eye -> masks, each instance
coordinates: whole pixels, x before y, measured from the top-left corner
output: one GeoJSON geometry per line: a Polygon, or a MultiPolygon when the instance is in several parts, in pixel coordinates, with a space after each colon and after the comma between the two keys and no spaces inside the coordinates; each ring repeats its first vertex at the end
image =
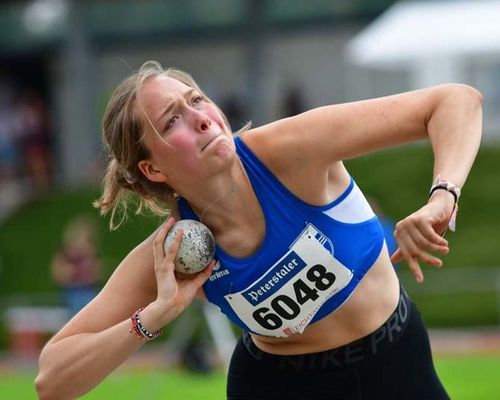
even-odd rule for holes
{"type": "Polygon", "coordinates": [[[198,95],[196,96],[192,99],[193,104],[198,104],[202,102],[203,101],[203,97],[198,95]]]}
{"type": "Polygon", "coordinates": [[[176,115],[174,115],[168,120],[166,126],[165,125],[165,130],[167,130],[173,126],[178,118],[180,118],[176,115]]]}

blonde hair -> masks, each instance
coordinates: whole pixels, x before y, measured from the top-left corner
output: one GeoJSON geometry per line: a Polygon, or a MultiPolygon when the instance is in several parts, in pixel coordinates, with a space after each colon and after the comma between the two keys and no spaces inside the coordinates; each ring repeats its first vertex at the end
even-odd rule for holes
{"type": "MultiPolygon", "coordinates": [[[[102,139],[109,161],[102,183],[103,189],[101,197],[92,204],[100,210],[101,216],[111,212],[109,227],[113,230],[117,229],[127,217],[129,203],[135,200],[136,206],[135,214],[139,214],[145,210],[149,210],[154,214],[161,216],[167,215],[176,195],[171,187],[163,183],[156,183],[147,179],[138,168],[138,162],[149,157],[149,152],[143,141],[145,130],[145,121],[159,135],[142,106],[138,101],[138,94],[145,81],[161,75],[173,78],[198,91],[206,100],[211,101],[188,73],[174,68],[164,69],[157,61],[147,61],[135,72],[119,84],[112,94],[106,108],[103,119],[102,139]],[[136,104],[142,112],[142,117],[137,111],[136,104]]],[[[250,124],[246,124],[239,132],[249,129],[250,124]]],[[[228,128],[229,124],[223,113],[219,109],[228,128]]]]}

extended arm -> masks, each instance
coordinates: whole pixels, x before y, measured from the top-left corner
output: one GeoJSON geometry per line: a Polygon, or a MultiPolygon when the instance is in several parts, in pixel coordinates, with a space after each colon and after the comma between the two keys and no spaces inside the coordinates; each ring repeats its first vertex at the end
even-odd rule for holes
{"type": "Polygon", "coordinates": [[[131,327],[130,316],[140,307],[145,307],[141,314],[142,323],[150,331],[156,331],[175,319],[192,301],[197,290],[208,277],[211,271],[211,266],[193,278],[180,281],[175,278],[173,261],[182,235],[178,236],[165,256],[163,250],[163,241],[174,220],[170,219],[159,231],[154,241],[149,239],[131,252],[120,265],[99,295],[48,342],[41,354],[39,364],[40,370],[36,380],[36,388],[40,399],[68,399],[78,397],[89,391],[113,371],[142,346],[143,342],[133,334],[129,333],[131,327]]]}

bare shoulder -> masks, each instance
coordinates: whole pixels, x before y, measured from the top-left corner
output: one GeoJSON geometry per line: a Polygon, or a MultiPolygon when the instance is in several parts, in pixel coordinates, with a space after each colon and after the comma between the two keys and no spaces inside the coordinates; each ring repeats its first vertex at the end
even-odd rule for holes
{"type": "Polygon", "coordinates": [[[307,203],[319,205],[328,203],[344,191],[349,181],[349,175],[341,160],[332,160],[325,162],[314,156],[314,152],[308,148],[308,144],[301,142],[300,135],[293,131],[293,121],[283,120],[249,131],[242,136],[243,141],[285,187],[296,196],[307,203]],[[291,122],[288,130],[282,129],[291,122]]]}
{"type": "Polygon", "coordinates": [[[298,118],[293,117],[278,120],[273,122],[250,130],[244,133],[241,138],[257,157],[278,176],[303,169],[304,164],[312,167],[315,163],[315,159],[308,150],[306,133],[298,118]]]}

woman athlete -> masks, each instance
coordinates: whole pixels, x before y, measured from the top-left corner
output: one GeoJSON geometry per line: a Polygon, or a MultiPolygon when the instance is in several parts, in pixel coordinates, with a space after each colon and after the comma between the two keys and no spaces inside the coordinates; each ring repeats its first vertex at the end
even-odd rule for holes
{"type": "MultiPolygon", "coordinates": [[[[177,318],[196,296],[207,298],[244,331],[234,352],[228,374],[227,399],[448,399],[434,368],[426,329],[416,308],[399,283],[391,262],[405,261],[419,283],[423,281],[422,263],[438,268],[442,266],[440,256],[449,253],[448,241],[443,237],[447,225],[453,222],[459,196],[479,148],[482,125],[481,94],[467,85],[448,84],[370,100],[321,107],[256,128],[244,127],[235,139],[224,116],[188,74],[148,62],[116,88],[105,112],[103,137],[110,159],[104,182],[104,192],[97,205],[103,213],[112,212],[111,225],[119,225],[119,217],[130,193],[138,195],[142,206],[169,217],[159,230],[130,252],[114,272],[100,294],[49,341],[41,353],[36,388],[41,399],[65,399],[80,396],[92,389],[148,340],[159,336],[161,328],[177,318]],[[396,224],[395,235],[399,248],[390,259],[379,223],[358,186],[341,161],[424,138],[430,141],[434,156],[433,177],[429,176],[429,202],[396,224]],[[192,277],[180,276],[174,272],[173,262],[181,235],[165,254],[162,242],[176,220],[184,218],[199,219],[210,228],[216,239],[216,255],[206,270],[192,277]]],[[[398,196],[397,185],[391,191],[398,196]]]]}

